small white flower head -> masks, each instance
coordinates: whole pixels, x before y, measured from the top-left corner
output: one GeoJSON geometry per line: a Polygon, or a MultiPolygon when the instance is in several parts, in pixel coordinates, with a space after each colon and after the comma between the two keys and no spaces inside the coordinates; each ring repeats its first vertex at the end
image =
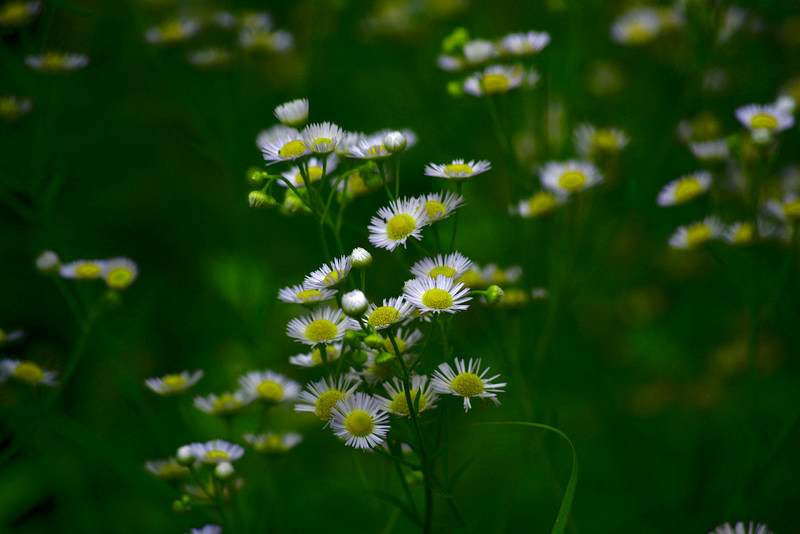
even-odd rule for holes
{"type": "Polygon", "coordinates": [[[337,402],[350,396],[358,386],[359,382],[348,374],[334,379],[323,378],[318,381],[308,384],[299,396],[299,401],[295,406],[295,411],[312,413],[325,423],[331,419],[333,409],[337,402]]]}
{"type": "Polygon", "coordinates": [[[471,160],[467,162],[463,159],[456,159],[449,163],[441,164],[430,163],[426,165],[424,173],[426,176],[437,177],[456,180],[464,180],[491,170],[491,163],[486,160],[471,160]]]}
{"type": "Polygon", "coordinates": [[[343,134],[342,129],[334,123],[327,122],[321,123],[313,123],[306,126],[302,133],[304,143],[310,151],[316,154],[330,154],[334,152],[343,134]]]}
{"type": "Polygon", "coordinates": [[[443,276],[453,279],[457,279],[460,277],[473,266],[473,262],[458,252],[454,252],[446,255],[438,255],[434,257],[426,257],[412,265],[410,272],[416,277],[428,277],[434,279],[438,276],[443,276]]]}
{"type": "Polygon", "coordinates": [[[223,48],[213,47],[209,47],[192,51],[188,54],[188,61],[196,67],[203,68],[208,68],[221,67],[231,62],[231,52],[223,48]]]}
{"type": "Polygon", "coordinates": [[[519,216],[523,218],[535,218],[543,216],[553,211],[556,207],[565,202],[567,196],[562,193],[543,190],[533,194],[532,196],[526,199],[520,200],[516,206],[510,209],[511,213],[519,216]]]}
{"type": "Polygon", "coordinates": [[[755,524],[751,522],[746,524],[742,522],[738,522],[734,525],[727,523],[717,527],[708,534],[773,534],[768,528],[767,525],[761,524],[755,524]]]}
{"type": "Polygon", "coordinates": [[[384,136],[383,144],[389,152],[394,153],[403,152],[407,147],[408,141],[405,135],[399,131],[391,131],[384,136]]]}
{"type": "MultiPolygon", "coordinates": [[[[437,393],[433,389],[432,384],[428,377],[423,375],[413,375],[411,378],[410,394],[412,405],[418,408],[414,411],[418,413],[435,408],[438,397],[437,393]]],[[[408,400],[405,395],[404,387],[402,382],[399,378],[395,377],[390,381],[383,384],[388,397],[379,396],[378,398],[386,411],[392,414],[406,417],[410,416],[408,400]]]]}
{"type": "Polygon", "coordinates": [[[248,396],[261,401],[268,403],[276,404],[281,402],[292,401],[296,399],[300,391],[300,387],[298,383],[282,375],[269,371],[253,371],[241,377],[239,382],[243,392],[248,396]]]}
{"type": "Polygon", "coordinates": [[[301,367],[307,367],[305,368],[315,367],[324,364],[326,358],[329,363],[336,360],[340,357],[342,348],[341,344],[332,344],[326,346],[325,359],[323,359],[322,354],[320,349],[321,345],[313,348],[309,353],[298,354],[290,357],[289,360],[290,364],[301,367]]]}
{"type": "Polygon", "coordinates": [[[504,269],[493,263],[489,263],[481,270],[481,277],[484,285],[496,284],[501,285],[514,284],[520,281],[523,271],[521,267],[517,265],[510,266],[504,269]]]}
{"type": "Polygon", "coordinates": [[[79,260],[72,262],[60,265],[59,273],[62,278],[83,280],[92,279],[98,279],[103,277],[105,270],[105,260],[79,260]]]}
{"type": "Polygon", "coordinates": [[[255,434],[249,433],[244,435],[244,440],[257,452],[261,454],[284,454],[301,443],[303,439],[300,434],[292,432],[282,434],[269,432],[264,434],[255,434]]]}
{"type": "Polygon", "coordinates": [[[351,253],[350,257],[352,266],[357,269],[363,269],[371,265],[373,259],[371,254],[365,249],[360,247],[355,247],[351,253]]]}
{"type": "Polygon", "coordinates": [[[466,65],[465,61],[462,57],[457,56],[442,54],[437,57],[437,66],[442,70],[448,72],[454,72],[462,70],[466,65]]]}
{"type": "Polygon", "coordinates": [[[471,410],[471,398],[487,398],[497,405],[501,404],[496,395],[503,392],[507,383],[496,382],[499,375],[487,377],[489,370],[488,366],[481,371],[480,359],[470,359],[466,364],[464,359],[455,358],[455,370],[446,362],[439,365],[432,378],[433,389],[439,394],[448,394],[463,397],[465,411],[471,410]]]}
{"type": "Polygon", "coordinates": [[[18,27],[28,23],[38,14],[41,8],[41,2],[35,1],[11,0],[0,7],[0,27],[18,27]]]}
{"type": "Polygon", "coordinates": [[[519,56],[532,55],[541,51],[549,44],[551,39],[549,33],[543,32],[530,31],[525,33],[515,33],[509,34],[503,37],[500,44],[502,51],[508,54],[519,56]]]}
{"type": "Polygon", "coordinates": [[[795,99],[788,95],[782,94],[775,101],[774,105],[777,110],[782,113],[793,114],[796,109],[796,104],[795,99]]]}
{"type": "Polygon", "coordinates": [[[620,44],[627,45],[641,45],[649,43],[658,36],[662,28],[662,22],[661,18],[656,10],[651,8],[643,7],[631,9],[615,20],[611,29],[611,36],[614,41],[620,44]]]}
{"type": "Polygon", "coordinates": [[[29,113],[32,108],[32,100],[29,98],[24,98],[12,95],[0,96],[0,119],[11,121],[15,120],[29,113]]]}
{"type": "Polygon", "coordinates": [[[369,241],[373,246],[386,249],[391,251],[401,245],[405,247],[406,242],[408,238],[421,239],[421,230],[429,223],[424,204],[419,198],[402,198],[394,201],[387,207],[380,208],[376,216],[371,217],[369,228],[369,241]]]}
{"type": "Polygon", "coordinates": [[[83,54],[66,53],[51,51],[38,55],[27,56],[24,61],[28,67],[39,72],[52,73],[56,73],[72,71],[84,68],[89,64],[89,57],[83,54]]]}
{"type": "Polygon", "coordinates": [[[265,160],[271,162],[293,161],[311,153],[302,136],[298,131],[287,128],[275,130],[271,136],[259,135],[257,142],[265,160]]]}
{"type": "Polygon", "coordinates": [[[264,130],[260,131],[256,137],[255,143],[259,150],[264,151],[267,146],[274,142],[279,137],[291,135],[300,137],[300,132],[296,129],[280,124],[276,124],[264,130]]]}
{"type": "Polygon", "coordinates": [[[214,469],[214,475],[217,479],[222,480],[228,480],[234,475],[235,471],[233,465],[229,462],[223,462],[216,465],[214,469]]]}
{"type": "Polygon", "coordinates": [[[414,307],[402,297],[392,297],[394,298],[384,299],[380,306],[371,304],[364,315],[364,322],[371,327],[377,330],[388,328],[404,321],[409,315],[414,307]]]}
{"type": "Polygon", "coordinates": [[[706,162],[718,162],[723,161],[729,157],[730,152],[728,143],[726,139],[717,139],[708,141],[692,142],[689,145],[692,154],[701,161],[706,162]]]}
{"type": "Polygon", "coordinates": [[[404,288],[404,297],[423,313],[455,313],[468,309],[470,300],[469,291],[463,284],[443,275],[438,275],[435,279],[428,276],[414,279],[407,283],[404,288]]]}
{"type": "Polygon", "coordinates": [[[192,465],[196,459],[193,453],[192,445],[185,445],[178,448],[176,452],[176,460],[180,465],[187,466],[192,465]]]}
{"type": "Polygon", "coordinates": [[[800,196],[794,193],[788,193],[780,200],[771,200],[766,203],[766,210],[781,221],[784,222],[800,220],[800,196]]]}
{"type": "Polygon", "coordinates": [[[540,178],[543,187],[557,194],[563,194],[568,195],[578,193],[602,182],[603,178],[595,166],[587,162],[575,161],[567,161],[565,162],[551,162],[544,165],[540,172],[540,178]]]}
{"type": "Polygon", "coordinates": [[[328,344],[341,340],[347,330],[353,330],[358,329],[358,322],[344,315],[343,310],[326,307],[314,309],[311,314],[301,317],[292,319],[287,326],[287,335],[299,342],[312,346],[323,343],[328,344]]]}
{"type": "Polygon", "coordinates": [[[323,289],[333,287],[341,283],[348,275],[352,267],[352,261],[350,256],[341,256],[322,266],[305,277],[304,281],[304,285],[310,288],[314,288],[323,289]]]}
{"type": "Polygon", "coordinates": [[[261,11],[248,11],[240,14],[239,23],[243,28],[269,30],[273,28],[273,21],[271,16],[269,13],[261,11]]]}
{"type": "Polygon", "coordinates": [[[754,139],[769,138],[774,134],[790,128],[794,125],[794,118],[791,113],[773,104],[764,105],[751,104],[736,109],[736,116],[740,123],[751,131],[754,139]]]}
{"type": "Polygon", "coordinates": [[[369,449],[378,446],[382,443],[389,430],[388,415],[377,398],[362,392],[358,392],[337,402],[333,410],[331,422],[331,428],[336,435],[345,440],[345,445],[361,449],[369,449]]]}
{"type": "Polygon", "coordinates": [[[706,171],[698,171],[679,178],[670,182],[660,190],[657,200],[658,205],[663,207],[677,205],[685,203],[703,194],[710,188],[712,180],[711,174],[706,171]]]}
{"type": "Polygon", "coordinates": [[[463,46],[463,53],[464,57],[468,63],[473,65],[483,63],[497,56],[498,52],[497,48],[493,42],[482,39],[477,39],[466,42],[463,46]]]}
{"type": "Polygon", "coordinates": [[[296,99],[277,106],[274,110],[275,117],[285,126],[296,128],[303,126],[308,119],[309,111],[309,103],[307,99],[296,99]]]}
{"type": "Polygon", "coordinates": [[[207,524],[200,528],[195,528],[191,529],[190,534],[222,534],[223,530],[221,526],[214,524],[207,524]]]}
{"type": "Polygon", "coordinates": [[[454,213],[456,209],[464,203],[464,199],[461,195],[448,191],[441,191],[437,193],[429,193],[420,199],[424,204],[426,214],[430,225],[447,218],[454,213]]]}
{"type": "Polygon", "coordinates": [[[130,286],[136,279],[138,275],[138,268],[135,262],[127,258],[119,257],[121,258],[114,258],[104,261],[103,277],[108,287],[117,290],[123,290],[130,286]]]}
{"type": "Polygon", "coordinates": [[[197,20],[189,18],[181,18],[168,21],[160,25],[147,29],[145,33],[145,38],[148,43],[155,44],[173,44],[188,40],[199,32],[201,25],[197,20]]]}
{"type": "Polygon", "coordinates": [[[153,460],[145,462],[145,469],[155,477],[162,480],[176,480],[188,478],[191,473],[189,469],[180,463],[174,458],[159,460],[153,460]]]}
{"type": "Polygon", "coordinates": [[[369,305],[367,298],[363,292],[359,290],[353,290],[342,295],[341,306],[343,310],[348,316],[356,318],[361,317],[366,311],[369,305]]]}
{"type": "Polygon", "coordinates": [[[38,271],[48,273],[58,271],[61,264],[59,256],[53,250],[47,250],[40,253],[34,262],[38,271]]]}
{"type": "Polygon", "coordinates": [[[160,377],[153,377],[145,380],[145,384],[150,390],[159,395],[166,396],[174,395],[186,391],[200,380],[204,375],[203,370],[198,370],[192,373],[188,371],[183,371],[179,373],[170,374],[160,377]]]}
{"type": "Polygon", "coordinates": [[[359,132],[350,132],[344,131],[336,148],[336,154],[343,157],[352,157],[351,155],[353,148],[357,146],[361,140],[367,138],[366,134],[359,132]]]}
{"type": "Polygon", "coordinates": [[[212,464],[216,465],[224,463],[229,463],[240,459],[244,453],[244,449],[240,446],[220,439],[216,439],[205,443],[193,443],[188,446],[191,448],[191,453],[197,461],[207,464],[212,464]]]}
{"type": "Polygon", "coordinates": [[[210,415],[221,416],[228,416],[236,413],[240,411],[251,403],[254,398],[242,392],[239,391],[235,392],[226,392],[219,395],[211,394],[205,397],[199,396],[195,397],[193,403],[196,408],[201,411],[210,415]]]}
{"type": "Polygon", "coordinates": [[[301,304],[311,304],[326,301],[334,298],[336,294],[336,290],[321,288],[313,288],[303,284],[297,285],[281,288],[278,294],[278,298],[283,302],[301,304]]]}
{"type": "Polygon", "coordinates": [[[501,94],[506,93],[521,86],[525,77],[525,70],[519,66],[491,65],[481,72],[473,74],[465,79],[463,85],[463,92],[477,97],[487,95],[501,94]]]}
{"type": "Polygon", "coordinates": [[[376,160],[389,158],[392,154],[384,144],[385,132],[381,131],[371,135],[359,137],[356,141],[350,148],[349,157],[359,159],[376,160]]]}
{"type": "MultiPolygon", "coordinates": [[[[318,182],[331,172],[335,170],[338,165],[338,159],[333,153],[325,159],[321,159],[316,157],[311,157],[306,161],[307,175],[308,182],[311,184],[318,182]]],[[[300,166],[293,166],[281,174],[285,180],[277,180],[277,184],[285,188],[289,187],[287,181],[296,188],[300,189],[305,187],[305,182],[300,166]]]]}
{"type": "Polygon", "coordinates": [[[46,386],[53,387],[57,386],[57,373],[53,371],[45,370],[37,364],[31,361],[22,361],[8,358],[0,360],[0,383],[9,377],[21,382],[33,386],[37,386],[41,385],[46,386]]]}
{"type": "Polygon", "coordinates": [[[0,327],[0,346],[4,345],[7,343],[13,342],[24,338],[24,332],[20,330],[7,331],[0,327]]]}
{"type": "Polygon", "coordinates": [[[590,124],[581,124],[576,129],[574,135],[574,139],[577,152],[581,157],[590,158],[599,155],[615,154],[621,151],[627,146],[629,139],[627,135],[622,131],[616,128],[598,128],[590,124]]]}
{"type": "Polygon", "coordinates": [[[750,222],[735,222],[724,231],[723,237],[726,242],[732,245],[747,245],[753,242],[754,237],[753,226],[750,222]]]}
{"type": "Polygon", "coordinates": [[[672,235],[669,239],[669,245],[673,248],[686,250],[695,248],[709,241],[720,237],[724,231],[722,223],[715,217],[707,217],[703,220],[688,225],[679,227],[672,235]]]}

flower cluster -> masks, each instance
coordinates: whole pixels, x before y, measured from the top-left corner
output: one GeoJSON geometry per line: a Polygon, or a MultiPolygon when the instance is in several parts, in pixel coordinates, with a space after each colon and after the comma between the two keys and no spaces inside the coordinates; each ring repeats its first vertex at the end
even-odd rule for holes
{"type": "Polygon", "coordinates": [[[56,274],[62,278],[72,280],[90,280],[101,279],[105,282],[109,289],[119,291],[126,289],[135,282],[138,276],[138,268],[135,262],[129,258],[119,257],[104,259],[84,259],[63,263],[57,253],[48,250],[41,253],[36,259],[36,266],[39,271],[46,274],[56,274]]]}

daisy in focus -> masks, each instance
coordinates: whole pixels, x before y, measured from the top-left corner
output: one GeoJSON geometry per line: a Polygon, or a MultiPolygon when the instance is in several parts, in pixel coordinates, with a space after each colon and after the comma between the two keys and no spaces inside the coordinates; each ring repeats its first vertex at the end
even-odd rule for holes
{"type": "Polygon", "coordinates": [[[179,373],[170,374],[160,377],[153,377],[145,380],[145,384],[150,390],[159,395],[168,396],[184,392],[197,383],[204,375],[203,370],[198,370],[192,373],[188,371],[183,371],[179,373]]]}
{"type": "Polygon", "coordinates": [[[462,283],[456,282],[451,278],[439,274],[436,278],[422,277],[409,281],[404,288],[404,297],[424,314],[429,313],[455,313],[468,309],[470,300],[469,291],[462,283]]]}
{"type": "Polygon", "coordinates": [[[500,375],[486,377],[489,372],[488,366],[481,370],[480,359],[470,359],[466,364],[464,359],[455,358],[455,370],[446,362],[439,365],[432,378],[433,389],[438,393],[463,397],[465,411],[471,410],[471,398],[478,398],[488,399],[497,405],[500,404],[496,394],[504,392],[506,383],[496,382],[500,375]]]}
{"type": "Polygon", "coordinates": [[[454,279],[458,278],[471,268],[473,264],[473,262],[458,252],[455,252],[450,254],[424,258],[413,265],[410,270],[415,277],[429,277],[434,279],[438,276],[443,276],[454,279]]]}
{"type": "Polygon", "coordinates": [[[292,432],[283,434],[271,433],[257,434],[248,433],[243,436],[245,441],[257,452],[261,454],[282,454],[287,452],[298,445],[302,442],[302,435],[292,432]]]}
{"type": "Polygon", "coordinates": [[[269,403],[276,404],[281,402],[292,401],[297,398],[300,391],[300,386],[295,382],[279,374],[269,371],[253,371],[240,378],[239,382],[243,392],[249,397],[269,403]]]}
{"type": "Polygon", "coordinates": [[[724,231],[722,223],[715,217],[708,217],[703,220],[684,226],[679,227],[672,235],[669,239],[669,243],[672,248],[686,250],[695,248],[709,241],[720,237],[724,231]]]}
{"type": "Polygon", "coordinates": [[[179,19],[168,21],[160,25],[147,29],[145,33],[145,38],[148,43],[155,44],[173,44],[185,41],[196,35],[199,31],[201,26],[197,20],[189,18],[179,18],[179,19]]]}
{"type": "MultiPolygon", "coordinates": [[[[411,377],[410,395],[413,405],[417,407],[415,413],[420,413],[434,408],[438,397],[436,392],[433,390],[432,385],[427,376],[415,375],[411,377]]],[[[409,408],[402,381],[396,377],[383,385],[388,397],[378,397],[387,412],[404,417],[410,416],[409,408]]]]}
{"type": "Polygon", "coordinates": [[[462,88],[465,93],[478,97],[488,95],[503,94],[520,87],[523,83],[525,76],[525,72],[523,68],[519,66],[492,65],[488,67],[481,72],[473,74],[464,80],[462,88]]]}
{"type": "Polygon", "coordinates": [[[295,407],[295,411],[312,413],[325,423],[330,420],[334,406],[339,401],[347,398],[355,391],[358,386],[358,382],[349,376],[341,376],[335,379],[323,378],[315,382],[308,384],[304,390],[299,394],[299,400],[295,407]]]}
{"type": "Polygon", "coordinates": [[[220,416],[224,417],[232,415],[240,411],[251,403],[253,398],[241,392],[226,392],[219,395],[211,394],[205,397],[199,396],[194,398],[193,405],[199,410],[210,415],[220,416]]]}
{"type": "Polygon", "coordinates": [[[303,141],[310,151],[316,154],[322,154],[326,155],[334,152],[343,134],[342,128],[330,122],[308,124],[304,129],[302,133],[303,141]]]}
{"type": "Polygon", "coordinates": [[[241,458],[244,454],[244,450],[241,446],[219,439],[201,443],[191,443],[189,446],[191,454],[197,461],[207,464],[219,464],[225,462],[233,462],[241,458]]]}
{"type": "Polygon", "coordinates": [[[324,289],[336,286],[342,282],[348,275],[352,268],[352,259],[348,256],[342,256],[322,266],[305,277],[304,282],[304,286],[314,289],[324,289]]]}
{"type": "Polygon", "coordinates": [[[616,128],[598,128],[590,124],[581,124],[575,129],[574,137],[576,149],[579,155],[585,158],[591,158],[619,153],[627,146],[629,139],[627,135],[622,131],[616,128]]]}
{"type": "Polygon", "coordinates": [[[603,178],[597,169],[592,164],[579,161],[567,161],[565,162],[551,162],[544,165],[540,172],[540,178],[543,187],[556,194],[566,194],[566,195],[578,193],[602,182],[603,178]]]}
{"type": "Polygon", "coordinates": [[[437,177],[456,180],[463,180],[483,173],[491,170],[491,162],[484,160],[471,160],[467,162],[463,159],[456,159],[449,163],[441,164],[430,163],[426,165],[424,172],[426,176],[437,177]]]}
{"type": "Polygon", "coordinates": [[[419,198],[402,198],[391,202],[389,206],[380,208],[376,216],[371,217],[369,228],[369,241],[374,246],[392,251],[399,246],[405,246],[407,238],[421,239],[421,231],[429,222],[424,203],[419,198]]]}
{"type": "Polygon", "coordinates": [[[561,204],[563,204],[566,198],[564,194],[556,194],[550,191],[543,190],[533,194],[532,196],[526,199],[520,200],[516,206],[510,208],[511,213],[519,216],[523,218],[537,218],[545,215],[551,212],[561,204]]]}
{"type": "Polygon", "coordinates": [[[276,162],[293,161],[311,153],[300,132],[290,128],[278,128],[267,132],[269,133],[259,135],[258,142],[264,159],[269,162],[276,162]]]}
{"type": "Polygon", "coordinates": [[[282,302],[300,304],[311,304],[330,300],[336,296],[336,290],[332,290],[323,288],[314,288],[304,284],[296,285],[279,289],[278,297],[282,302]]]}
{"type": "Polygon", "coordinates": [[[380,306],[371,303],[364,316],[364,320],[367,325],[377,330],[388,328],[404,321],[409,315],[413,309],[412,305],[402,297],[396,297],[388,299],[384,299],[380,306]]]}
{"type": "Polygon", "coordinates": [[[331,428],[338,437],[345,440],[345,444],[354,448],[363,449],[373,448],[383,443],[389,429],[388,420],[389,416],[378,399],[362,392],[358,392],[337,402],[332,411],[331,428]]]}
{"type": "Polygon", "coordinates": [[[84,68],[89,64],[89,57],[83,54],[67,53],[52,51],[43,54],[27,56],[24,63],[30,68],[37,71],[47,73],[56,73],[72,71],[84,68]]]}
{"type": "Polygon", "coordinates": [[[712,180],[711,173],[704,171],[700,171],[683,176],[670,182],[661,189],[657,198],[658,205],[663,207],[677,205],[685,203],[701,195],[710,189],[712,180]]]}
{"type": "Polygon", "coordinates": [[[301,317],[292,319],[287,326],[287,335],[299,342],[309,345],[328,344],[341,340],[347,330],[355,330],[359,328],[358,323],[344,314],[342,310],[328,307],[314,309],[311,314],[301,317]]]}
{"type": "Polygon", "coordinates": [[[465,202],[462,196],[449,191],[444,191],[437,193],[430,193],[419,199],[424,203],[425,211],[430,224],[446,219],[459,207],[465,202]]]}
{"type": "Polygon", "coordinates": [[[31,361],[24,361],[7,358],[0,360],[0,383],[10,377],[19,382],[34,386],[42,385],[52,387],[57,386],[56,372],[43,369],[37,364],[31,361]]]}

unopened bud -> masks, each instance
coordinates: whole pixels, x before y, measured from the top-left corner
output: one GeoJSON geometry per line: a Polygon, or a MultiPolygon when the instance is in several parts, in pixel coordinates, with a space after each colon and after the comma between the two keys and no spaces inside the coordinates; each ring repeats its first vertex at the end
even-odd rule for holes
{"type": "Polygon", "coordinates": [[[257,208],[267,208],[276,205],[277,201],[271,196],[262,191],[258,190],[253,190],[248,195],[248,202],[250,207],[257,208]]]}
{"type": "Polygon", "coordinates": [[[485,293],[486,299],[489,304],[493,304],[500,301],[504,295],[503,289],[497,285],[491,285],[486,289],[485,293]]]}
{"type": "Polygon", "coordinates": [[[372,255],[365,249],[360,247],[356,247],[351,253],[351,262],[353,267],[358,269],[362,269],[370,266],[372,262],[372,255]]]}
{"type": "Polygon", "coordinates": [[[364,343],[369,347],[374,349],[375,348],[380,348],[384,347],[384,339],[381,335],[377,334],[370,334],[364,339],[364,343]]]}
{"type": "Polygon", "coordinates": [[[346,293],[342,296],[341,305],[343,311],[350,317],[361,317],[367,309],[369,303],[363,292],[359,290],[354,290],[346,293]]]}
{"type": "Polygon", "coordinates": [[[222,462],[215,467],[214,473],[217,478],[221,480],[226,480],[230,478],[234,474],[234,470],[233,465],[229,462],[222,462]]]}
{"type": "Polygon", "coordinates": [[[392,131],[385,135],[383,142],[384,145],[387,150],[392,153],[398,153],[404,151],[408,145],[407,139],[403,133],[396,131],[392,131]]]}

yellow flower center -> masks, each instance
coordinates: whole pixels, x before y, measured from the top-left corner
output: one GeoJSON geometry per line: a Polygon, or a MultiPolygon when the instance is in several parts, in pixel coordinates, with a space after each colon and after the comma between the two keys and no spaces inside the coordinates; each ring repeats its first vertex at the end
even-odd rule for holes
{"type": "Polygon", "coordinates": [[[115,289],[123,289],[129,286],[132,282],[134,278],[134,273],[129,268],[123,267],[118,267],[111,270],[106,276],[106,281],[109,286],[115,289]]]}
{"type": "Polygon", "coordinates": [[[447,265],[442,265],[433,268],[428,273],[430,277],[434,279],[438,276],[443,276],[451,278],[456,274],[456,270],[452,267],[447,265]]]}
{"type": "Polygon", "coordinates": [[[691,248],[703,243],[711,238],[712,234],[711,228],[706,223],[697,223],[688,228],[686,236],[686,242],[688,247],[691,248]]]}
{"type": "Polygon", "coordinates": [[[505,291],[502,299],[502,303],[506,306],[511,307],[515,307],[522,306],[528,303],[528,293],[520,289],[516,288],[510,288],[505,291]]]}
{"type": "Polygon", "coordinates": [[[312,147],[318,150],[326,148],[333,143],[333,139],[326,137],[319,137],[315,139],[311,142],[312,147]]]}
{"type": "Polygon", "coordinates": [[[488,94],[494,94],[506,92],[510,89],[510,79],[504,74],[492,73],[490,74],[486,74],[482,77],[481,84],[485,93],[488,94]]]}
{"type": "Polygon", "coordinates": [[[292,159],[297,158],[305,154],[307,150],[305,143],[301,140],[292,140],[285,144],[280,148],[278,153],[280,157],[288,159],[292,159]]]}
{"type": "Polygon", "coordinates": [[[463,284],[467,287],[478,287],[482,285],[483,281],[481,273],[473,269],[471,269],[463,274],[457,281],[463,284]]]}
{"type": "Polygon", "coordinates": [[[778,123],[777,119],[773,115],[766,113],[757,113],[752,116],[750,120],[750,124],[751,128],[756,129],[760,129],[773,130],[778,127],[778,123]]]}
{"type": "Polygon", "coordinates": [[[368,436],[374,430],[374,421],[371,415],[365,410],[361,409],[357,409],[350,412],[346,417],[344,421],[344,425],[347,431],[353,436],[362,437],[368,436]]]}
{"type": "MultiPolygon", "coordinates": [[[[393,354],[395,353],[391,338],[387,336],[384,340],[384,349],[388,352],[393,354]]],[[[396,336],[395,335],[394,339],[398,349],[401,353],[405,353],[406,344],[404,340],[396,336]]]]}
{"type": "Polygon", "coordinates": [[[360,173],[354,173],[348,178],[347,183],[347,192],[352,196],[359,196],[368,193],[370,189],[369,188],[360,173]]]}
{"type": "Polygon", "coordinates": [[[295,295],[297,299],[305,302],[306,301],[319,299],[321,296],[321,291],[318,289],[306,289],[298,292],[295,295]]]}
{"type": "Polygon", "coordinates": [[[184,375],[178,374],[171,374],[163,377],[162,380],[163,385],[170,391],[177,391],[183,389],[186,385],[188,381],[184,375]]]}
{"type": "Polygon", "coordinates": [[[598,130],[593,137],[593,144],[596,149],[604,151],[614,151],[618,146],[617,138],[611,130],[598,130]]]}
{"type": "Polygon", "coordinates": [[[531,216],[538,216],[548,212],[556,206],[556,197],[550,193],[544,192],[539,192],[531,197],[528,202],[528,206],[531,216]]]}
{"type": "Polygon", "coordinates": [[[331,416],[331,411],[338,401],[345,397],[345,393],[336,389],[330,389],[319,395],[316,401],[314,413],[322,420],[327,421],[331,416]]]}
{"type": "Polygon", "coordinates": [[[213,411],[219,413],[231,411],[235,410],[239,408],[240,404],[236,397],[230,393],[224,393],[218,397],[213,405],[213,411]]]}
{"type": "Polygon", "coordinates": [[[326,285],[334,285],[340,282],[343,278],[343,273],[337,270],[331,270],[323,279],[326,285]]]}
{"type": "MultiPolygon", "coordinates": [[[[393,397],[389,406],[389,410],[395,413],[405,416],[409,416],[409,408],[405,394],[402,390],[393,397]]],[[[418,408],[418,412],[424,411],[427,405],[427,399],[424,393],[421,393],[419,397],[418,408]]],[[[411,389],[410,394],[412,402],[416,402],[416,398],[418,391],[417,389],[411,389]]]]}
{"type": "Polygon", "coordinates": [[[646,43],[655,34],[650,26],[637,21],[629,24],[627,32],[628,41],[632,43],[646,43]]]}
{"type": "Polygon", "coordinates": [[[471,175],[473,171],[472,167],[466,164],[462,163],[452,163],[445,166],[444,171],[446,175],[451,176],[471,175]]]}
{"type": "Polygon", "coordinates": [[[43,380],[44,376],[43,370],[36,364],[32,362],[20,362],[17,366],[14,372],[16,377],[20,380],[32,384],[37,384],[43,380]]]}
{"type": "Polygon", "coordinates": [[[687,177],[680,180],[674,190],[674,200],[678,203],[683,203],[693,198],[702,193],[702,185],[695,177],[687,177]]]}
{"type": "Polygon", "coordinates": [[[425,291],[422,296],[422,303],[429,308],[438,309],[449,309],[453,304],[453,296],[447,291],[440,288],[432,288],[425,291]]]}
{"type": "Polygon", "coordinates": [[[48,70],[59,70],[65,66],[65,57],[58,53],[54,52],[47,52],[42,58],[41,64],[41,68],[48,70]]]}
{"type": "Polygon", "coordinates": [[[438,201],[434,200],[427,200],[425,205],[425,209],[428,216],[431,220],[437,220],[443,217],[446,213],[446,208],[444,204],[438,201]]]}
{"type": "Polygon", "coordinates": [[[256,447],[259,452],[279,452],[285,450],[283,443],[279,435],[272,434],[265,437],[256,447]]]}
{"type": "MultiPolygon", "coordinates": [[[[322,167],[318,166],[308,166],[308,178],[310,183],[314,183],[320,180],[323,175],[323,171],[322,167]]],[[[304,186],[302,174],[298,171],[295,176],[294,180],[296,186],[304,186]]]]}
{"type": "Polygon", "coordinates": [[[753,236],[753,229],[751,223],[742,223],[737,227],[736,231],[733,236],[733,241],[737,243],[747,243],[751,241],[753,236]]]}
{"type": "Polygon", "coordinates": [[[182,24],[178,21],[173,21],[161,26],[160,32],[162,41],[167,42],[174,42],[182,40],[187,34],[182,24]]]}
{"type": "Polygon", "coordinates": [[[317,343],[331,340],[336,338],[338,331],[336,324],[327,319],[317,319],[308,324],[305,330],[305,337],[309,340],[317,343]]]}
{"type": "Polygon", "coordinates": [[[11,116],[11,117],[15,116],[19,112],[19,108],[16,102],[13,98],[0,98],[0,116],[7,117],[11,116]]]}
{"type": "Polygon", "coordinates": [[[585,185],[587,181],[587,178],[584,172],[576,170],[565,171],[559,178],[558,181],[559,186],[566,191],[573,192],[581,190],[585,185]]]}
{"type": "Polygon", "coordinates": [[[280,402],[284,396],[284,390],[282,385],[277,382],[269,380],[265,380],[258,385],[257,392],[261,399],[273,402],[280,402]]]}
{"type": "Polygon", "coordinates": [[[793,200],[783,204],[783,211],[785,216],[789,218],[800,218],[800,200],[793,200]]]}
{"type": "Polygon", "coordinates": [[[225,451],[221,450],[210,450],[205,453],[205,459],[208,461],[222,461],[230,459],[230,455],[225,451]]]}
{"type": "Polygon", "coordinates": [[[23,22],[27,19],[29,13],[25,2],[12,2],[5,5],[0,11],[0,23],[11,25],[19,24],[23,22]]]}
{"type": "Polygon", "coordinates": [[[396,308],[392,306],[379,306],[370,315],[368,319],[368,324],[375,328],[385,327],[393,324],[400,320],[400,311],[396,308]]]}
{"type": "Polygon", "coordinates": [[[459,395],[466,397],[476,396],[484,392],[485,389],[483,381],[479,376],[471,372],[462,372],[451,380],[451,388],[459,395]]]}
{"type": "Polygon", "coordinates": [[[102,273],[102,268],[99,264],[87,262],[78,265],[75,269],[75,273],[76,277],[86,279],[99,277],[102,273]]]}
{"type": "Polygon", "coordinates": [[[387,236],[394,241],[398,241],[405,238],[413,232],[416,228],[416,220],[410,215],[406,213],[399,213],[390,218],[386,227],[387,236]]]}

